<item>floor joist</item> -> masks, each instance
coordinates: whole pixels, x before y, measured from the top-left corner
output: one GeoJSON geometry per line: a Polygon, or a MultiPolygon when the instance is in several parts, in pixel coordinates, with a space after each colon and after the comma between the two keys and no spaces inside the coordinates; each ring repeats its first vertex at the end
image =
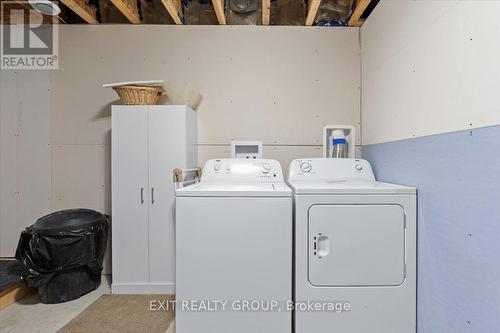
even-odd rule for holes
{"type": "Polygon", "coordinates": [[[182,19],[183,17],[181,4],[180,0],[162,0],[162,2],[169,14],[172,18],[176,24],[180,25],[184,23],[182,19]]]}
{"type": "Polygon", "coordinates": [[[27,1],[28,0],[15,0],[16,3],[21,6],[25,9],[29,10],[33,9],[29,4],[27,1]]]}
{"type": "Polygon", "coordinates": [[[269,25],[270,23],[270,0],[262,0],[262,24],[265,25],[269,25]]]}
{"type": "Polygon", "coordinates": [[[44,16],[40,13],[33,9],[33,8],[27,1],[29,0],[15,0],[16,3],[20,6],[26,10],[30,11],[31,16],[34,12],[38,13],[43,19],[44,24],[51,23],[66,23],[64,19],[63,19],[61,15],[56,16],[57,22],[51,19],[54,18],[49,16],[44,16]]]}
{"type": "Polygon", "coordinates": [[[354,27],[359,27],[363,24],[364,20],[365,19],[361,19],[361,17],[366,9],[369,5],[371,1],[372,0],[357,0],[356,6],[354,11],[349,21],[348,25],[354,27]]]}
{"type": "Polygon", "coordinates": [[[131,23],[136,24],[140,24],[141,22],[140,17],[138,12],[137,3],[133,0],[111,0],[111,1],[117,8],[131,23]]]}
{"type": "Polygon", "coordinates": [[[218,21],[220,25],[226,25],[226,20],[224,10],[224,0],[212,0],[212,2],[218,21]]]}
{"type": "Polygon", "coordinates": [[[306,20],[305,25],[307,26],[311,26],[314,22],[317,12],[321,3],[321,0],[309,0],[308,4],[308,8],[306,20]]]}
{"type": "Polygon", "coordinates": [[[88,0],[59,0],[79,16],[85,21],[90,24],[98,24],[96,13],[96,8],[89,5],[88,0]]]}

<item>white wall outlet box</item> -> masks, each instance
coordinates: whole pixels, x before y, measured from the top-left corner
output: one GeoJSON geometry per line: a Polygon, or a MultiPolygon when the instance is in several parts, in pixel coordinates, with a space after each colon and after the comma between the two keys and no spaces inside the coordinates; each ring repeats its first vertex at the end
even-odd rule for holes
{"type": "Polygon", "coordinates": [[[323,158],[331,157],[331,152],[332,146],[330,143],[330,138],[333,132],[337,130],[344,130],[345,138],[347,142],[347,158],[355,158],[355,149],[356,143],[355,130],[354,126],[348,125],[325,125],[323,128],[323,158]]]}
{"type": "Polygon", "coordinates": [[[263,146],[262,141],[231,141],[231,157],[234,158],[257,159],[262,159],[262,152],[263,146]]]}

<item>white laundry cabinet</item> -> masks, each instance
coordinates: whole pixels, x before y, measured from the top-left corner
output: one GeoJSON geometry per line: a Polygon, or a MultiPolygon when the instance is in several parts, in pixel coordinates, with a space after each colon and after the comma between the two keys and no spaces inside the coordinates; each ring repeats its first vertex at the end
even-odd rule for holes
{"type": "Polygon", "coordinates": [[[196,112],[185,105],[163,105],[159,106],[112,106],[112,277],[112,293],[173,293],[175,289],[175,242],[174,216],[175,196],[172,172],[173,168],[193,168],[197,166],[197,129],[196,112]]]}

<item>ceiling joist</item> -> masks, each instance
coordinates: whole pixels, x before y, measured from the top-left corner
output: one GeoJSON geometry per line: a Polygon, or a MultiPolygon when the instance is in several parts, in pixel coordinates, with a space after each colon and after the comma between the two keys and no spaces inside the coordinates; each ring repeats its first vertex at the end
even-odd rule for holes
{"type": "Polygon", "coordinates": [[[224,10],[224,0],[212,0],[212,2],[218,21],[220,25],[226,25],[226,20],[224,10]]]}
{"type": "Polygon", "coordinates": [[[89,5],[88,0],[59,0],[85,21],[90,24],[98,24],[96,13],[96,7],[89,5]]]}
{"type": "MultiPolygon", "coordinates": [[[[228,9],[228,17],[226,17],[225,0],[211,0],[213,10],[206,1],[202,11],[199,7],[190,7],[188,12],[180,0],[163,0],[159,1],[147,0],[59,0],[64,6],[61,13],[56,18],[51,16],[44,16],[35,12],[27,0],[9,0],[8,8],[23,9],[29,12],[32,18],[43,17],[44,24],[69,23],[81,23],[82,19],[89,24],[106,23],[132,23],[137,24],[144,23],[167,24],[215,24],[226,25],[226,19],[232,24],[258,24],[262,21],[262,25],[304,25],[308,26],[325,22],[334,21],[344,23],[347,17],[349,27],[360,27],[381,0],[310,0],[306,1],[284,0],[261,0],[261,13],[253,16],[250,20],[238,17],[238,13],[233,12],[228,9]],[[330,9],[332,2],[340,4],[342,11],[330,9]],[[100,12],[95,8],[94,3],[100,3],[100,12]],[[167,10],[167,15],[161,6],[167,10]],[[184,16],[185,11],[189,18],[184,16]],[[270,15],[273,9],[273,16],[270,15]],[[351,17],[347,16],[352,12],[351,17]]],[[[19,14],[15,21],[6,15],[2,15],[1,24],[14,24],[22,19],[28,23],[29,17],[21,19],[19,14]]]]}
{"type": "Polygon", "coordinates": [[[356,6],[354,11],[349,21],[348,25],[352,27],[359,27],[363,24],[364,20],[365,19],[361,19],[361,17],[366,9],[369,5],[372,0],[357,0],[356,6]]]}
{"type": "Polygon", "coordinates": [[[29,23],[30,19],[34,15],[44,23],[54,23],[56,19],[58,23],[61,22],[65,23],[64,22],[64,21],[60,19],[60,16],[55,17],[47,16],[44,15],[35,10],[34,9],[26,0],[15,0],[15,3],[21,8],[28,12],[28,13],[30,17],[25,23],[29,23]]]}
{"type": "Polygon", "coordinates": [[[141,22],[137,6],[137,2],[134,0],[111,0],[111,1],[116,7],[131,23],[136,24],[140,24],[141,22]]]}
{"type": "Polygon", "coordinates": [[[307,15],[305,25],[307,26],[311,26],[314,22],[317,12],[321,3],[321,0],[309,0],[308,5],[307,15]]]}
{"type": "Polygon", "coordinates": [[[262,24],[265,25],[269,25],[270,23],[270,4],[271,0],[262,0],[262,24]]]}
{"type": "Polygon", "coordinates": [[[169,14],[171,16],[175,23],[179,25],[183,24],[182,4],[180,0],[162,0],[162,2],[169,14]]]}
{"type": "Polygon", "coordinates": [[[29,10],[33,9],[26,0],[15,0],[16,3],[22,7],[27,10],[29,10]]]}

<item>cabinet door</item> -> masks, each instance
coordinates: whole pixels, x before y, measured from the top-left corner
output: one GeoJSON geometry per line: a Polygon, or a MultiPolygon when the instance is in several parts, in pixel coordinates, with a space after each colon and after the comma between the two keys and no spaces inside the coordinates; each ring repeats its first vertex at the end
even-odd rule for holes
{"type": "MultiPolygon", "coordinates": [[[[113,107],[112,121],[112,246],[113,284],[143,284],[149,281],[148,215],[148,203],[149,199],[148,192],[148,114],[144,107],[128,107],[113,107]]],[[[124,289],[117,286],[116,290],[124,289]]]]}
{"type": "Polygon", "coordinates": [[[186,110],[182,107],[152,107],[149,112],[149,172],[150,186],[149,190],[150,198],[149,250],[150,256],[150,282],[160,284],[173,284],[175,280],[175,243],[174,217],[175,195],[172,177],[172,170],[177,167],[185,167],[186,151],[186,110]]]}

